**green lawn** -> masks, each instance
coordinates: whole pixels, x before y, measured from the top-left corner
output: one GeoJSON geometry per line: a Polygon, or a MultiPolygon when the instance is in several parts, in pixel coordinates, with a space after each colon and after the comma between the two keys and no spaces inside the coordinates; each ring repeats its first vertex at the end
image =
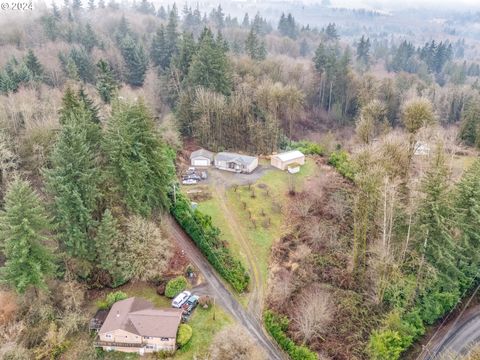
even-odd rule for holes
{"type": "Polygon", "coordinates": [[[197,307],[188,323],[193,328],[193,334],[189,343],[183,348],[178,350],[175,354],[174,359],[185,360],[190,360],[196,358],[204,358],[211,343],[216,333],[220,331],[225,326],[233,323],[233,321],[229,315],[224,312],[218,305],[214,311],[211,306],[210,309],[206,310],[200,307],[197,307]],[[215,320],[213,320],[213,315],[215,311],[215,320]]]}

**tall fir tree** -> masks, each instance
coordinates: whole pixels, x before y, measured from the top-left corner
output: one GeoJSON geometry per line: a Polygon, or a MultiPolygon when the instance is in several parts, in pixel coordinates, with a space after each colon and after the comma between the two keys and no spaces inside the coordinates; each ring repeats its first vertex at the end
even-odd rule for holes
{"type": "Polygon", "coordinates": [[[145,78],[146,72],[148,65],[148,59],[143,48],[143,46],[133,39],[131,36],[127,35],[123,40],[121,44],[121,51],[126,67],[126,73],[125,75],[127,83],[133,86],[142,86],[145,78]]]}
{"type": "Polygon", "coordinates": [[[26,66],[31,73],[34,79],[37,80],[41,80],[44,73],[44,71],[43,67],[34,53],[32,49],[29,49],[24,61],[26,66]]]}
{"type": "Polygon", "coordinates": [[[253,26],[252,27],[247,38],[245,42],[245,51],[252,59],[257,60],[264,60],[266,57],[266,50],[264,42],[260,39],[253,26]]]}
{"type": "Polygon", "coordinates": [[[16,289],[18,293],[22,294],[31,287],[35,289],[47,289],[46,280],[54,274],[55,268],[53,253],[46,245],[50,228],[50,223],[39,197],[32,189],[28,182],[17,179],[11,183],[6,194],[4,210],[0,214],[0,240],[6,260],[5,264],[1,271],[2,279],[16,289]]]}
{"type": "Polygon", "coordinates": [[[98,73],[96,87],[99,94],[101,98],[104,103],[110,103],[115,95],[118,88],[118,84],[114,77],[113,73],[109,64],[105,60],[101,59],[97,64],[98,73]]]}
{"type": "Polygon", "coordinates": [[[143,102],[141,101],[132,104],[124,103],[116,103],[112,111],[112,115],[108,121],[104,142],[104,150],[107,156],[109,167],[112,177],[117,180],[119,190],[128,209],[138,214],[149,215],[152,211],[160,209],[167,209],[169,205],[168,194],[171,189],[171,184],[174,174],[173,160],[169,150],[160,138],[155,129],[151,115],[143,102]]]}
{"type": "Polygon", "coordinates": [[[110,285],[115,286],[120,279],[120,272],[118,271],[116,251],[118,245],[120,233],[118,227],[118,223],[109,209],[106,209],[102,217],[102,219],[97,229],[97,233],[95,239],[95,243],[96,257],[95,262],[97,267],[107,272],[111,276],[112,280],[110,285]]]}
{"type": "Polygon", "coordinates": [[[93,120],[91,110],[89,111],[84,101],[77,97],[68,95],[70,99],[64,99],[64,105],[61,115],[62,126],[51,157],[51,167],[45,171],[47,190],[53,198],[54,221],[58,235],[63,247],[69,255],[83,260],[92,261],[94,257],[94,244],[91,233],[95,225],[94,215],[100,195],[99,190],[99,172],[96,159],[97,139],[100,129],[98,124],[93,120]]]}
{"type": "Polygon", "coordinates": [[[189,80],[193,86],[202,86],[215,91],[226,95],[230,94],[232,84],[229,63],[224,49],[223,44],[217,44],[210,29],[205,28],[199,40],[198,50],[193,59],[189,71],[189,80]]]}
{"type": "Polygon", "coordinates": [[[163,23],[157,30],[153,37],[150,52],[150,56],[154,66],[158,66],[161,70],[165,70],[170,65],[169,52],[166,39],[164,25],[163,27],[163,23]]]}

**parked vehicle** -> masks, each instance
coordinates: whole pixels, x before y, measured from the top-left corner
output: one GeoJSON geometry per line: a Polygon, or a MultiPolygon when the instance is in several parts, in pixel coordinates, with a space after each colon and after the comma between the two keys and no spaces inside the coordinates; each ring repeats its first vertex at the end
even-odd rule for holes
{"type": "Polygon", "coordinates": [[[189,291],[183,291],[183,292],[179,294],[173,299],[172,303],[172,307],[177,308],[181,308],[184,303],[190,298],[191,294],[189,291]]]}
{"type": "Polygon", "coordinates": [[[182,181],[182,184],[187,185],[192,185],[197,184],[198,181],[194,179],[189,178],[187,179],[182,181]]]}
{"type": "Polygon", "coordinates": [[[201,178],[204,179],[204,180],[208,178],[208,175],[206,171],[202,171],[201,174],[201,178]]]}
{"type": "Polygon", "coordinates": [[[188,174],[186,175],[193,174],[194,174],[196,170],[196,168],[194,167],[189,167],[186,173],[188,174]]]}
{"type": "Polygon", "coordinates": [[[190,314],[193,310],[198,304],[199,297],[196,295],[191,295],[188,299],[181,307],[184,310],[184,314],[190,314]]]}

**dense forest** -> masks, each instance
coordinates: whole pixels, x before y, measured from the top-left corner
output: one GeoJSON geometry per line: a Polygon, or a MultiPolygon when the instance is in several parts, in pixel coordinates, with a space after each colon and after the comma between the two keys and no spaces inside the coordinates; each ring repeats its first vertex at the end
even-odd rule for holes
{"type": "MultiPolygon", "coordinates": [[[[243,263],[232,254],[207,216],[192,210],[188,199],[176,191],[183,146],[193,144],[215,151],[235,151],[263,156],[299,147],[324,171],[305,190],[292,194],[289,206],[282,211],[290,218],[288,229],[272,248],[265,316],[267,330],[293,359],[400,359],[417,355],[416,342],[476,288],[480,263],[480,162],[476,151],[480,146],[480,64],[477,40],[465,38],[448,27],[425,41],[393,32],[383,36],[329,19],[323,24],[302,24],[288,11],[273,21],[261,13],[227,14],[219,4],[212,8],[176,4],[158,5],[145,0],[134,2],[67,0],[37,7],[35,15],[0,19],[0,271],[2,286],[0,293],[0,357],[7,359],[102,359],[87,340],[75,354],[67,353],[73,337],[84,330],[87,319],[84,310],[87,293],[136,281],[159,282],[175,255],[162,219],[170,212],[225,280],[239,293],[248,290],[249,278],[243,263]]],[[[366,11],[329,9],[340,18],[382,18],[381,14],[366,11]]],[[[227,358],[219,339],[211,358],[227,358]]]]}

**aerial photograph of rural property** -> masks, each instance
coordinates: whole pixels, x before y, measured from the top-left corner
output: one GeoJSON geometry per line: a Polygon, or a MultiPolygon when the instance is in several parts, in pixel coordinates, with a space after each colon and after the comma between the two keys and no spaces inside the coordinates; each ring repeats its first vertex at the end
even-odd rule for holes
{"type": "Polygon", "coordinates": [[[480,360],[480,0],[0,0],[0,360],[480,360]]]}

